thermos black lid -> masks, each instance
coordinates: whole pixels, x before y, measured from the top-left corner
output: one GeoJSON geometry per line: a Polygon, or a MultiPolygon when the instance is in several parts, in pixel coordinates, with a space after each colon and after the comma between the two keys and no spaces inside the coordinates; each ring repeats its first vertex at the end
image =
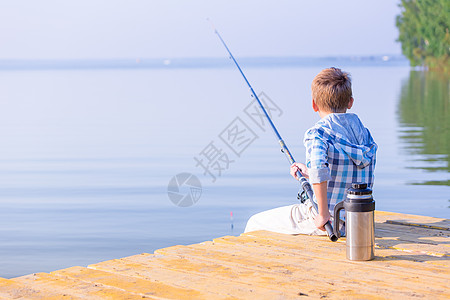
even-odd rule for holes
{"type": "Polygon", "coordinates": [[[372,190],[369,188],[367,183],[353,183],[351,188],[348,189],[347,194],[347,198],[344,202],[344,209],[348,212],[367,212],[375,210],[375,202],[372,197],[372,190]]]}
{"type": "Polygon", "coordinates": [[[355,189],[366,189],[367,187],[367,183],[352,183],[352,188],[355,189]]]}
{"type": "Polygon", "coordinates": [[[372,190],[367,187],[367,183],[352,183],[352,187],[348,189],[347,193],[353,195],[368,195],[372,194],[372,190]]]}

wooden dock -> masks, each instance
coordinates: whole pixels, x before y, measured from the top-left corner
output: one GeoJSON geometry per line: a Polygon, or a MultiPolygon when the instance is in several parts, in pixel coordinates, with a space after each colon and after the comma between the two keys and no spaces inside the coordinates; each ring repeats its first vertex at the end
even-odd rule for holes
{"type": "Polygon", "coordinates": [[[345,237],[334,244],[325,237],[283,235],[262,231],[247,233],[238,237],[228,236],[190,246],[175,246],[158,250],[153,254],[143,254],[102,262],[85,267],[73,267],[48,273],[38,273],[11,279],[0,279],[0,299],[225,299],[294,299],[313,298],[336,299],[450,299],[450,220],[377,211],[376,216],[376,260],[365,262],[356,262],[345,260],[345,237]]]}

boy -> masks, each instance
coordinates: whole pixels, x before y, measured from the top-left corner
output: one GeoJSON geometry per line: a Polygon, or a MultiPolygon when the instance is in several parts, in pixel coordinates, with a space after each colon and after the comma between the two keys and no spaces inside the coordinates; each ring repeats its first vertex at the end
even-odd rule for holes
{"type": "Polygon", "coordinates": [[[331,218],[335,204],[345,199],[347,190],[353,182],[366,182],[370,188],[373,185],[377,146],[367,128],[365,128],[356,114],[347,113],[347,109],[351,109],[353,101],[350,75],[337,68],[329,68],[321,71],[314,79],[312,83],[312,109],[318,113],[321,119],[305,133],[304,142],[306,149],[306,165],[301,163],[294,163],[291,167],[290,172],[293,177],[297,179],[296,173],[298,169],[311,182],[314,192],[314,200],[318,205],[318,214],[316,214],[309,200],[303,203],[278,208],[259,213],[251,217],[248,222],[245,231],[264,230],[290,234],[326,235],[323,225],[331,218]]]}

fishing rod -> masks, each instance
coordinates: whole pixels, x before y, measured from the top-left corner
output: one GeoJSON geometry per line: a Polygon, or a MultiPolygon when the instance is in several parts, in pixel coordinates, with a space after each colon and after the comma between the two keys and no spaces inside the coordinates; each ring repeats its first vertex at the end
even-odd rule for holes
{"type": "MultiPolygon", "coordinates": [[[[251,92],[252,97],[256,99],[263,112],[272,128],[277,138],[281,148],[281,152],[283,152],[291,165],[296,162],[286,145],[267,112],[262,103],[253,89],[233,55],[212,22],[208,19],[212,26],[215,33],[218,37],[229,54],[248,86],[251,92]]],[[[297,170],[296,174],[299,181],[303,190],[309,198],[313,208],[318,215],[318,205],[313,199],[314,194],[311,186],[307,179],[303,176],[299,170],[297,170]]],[[[338,238],[334,233],[331,225],[328,220],[324,226],[329,237],[331,241],[335,242],[338,238]]]]}

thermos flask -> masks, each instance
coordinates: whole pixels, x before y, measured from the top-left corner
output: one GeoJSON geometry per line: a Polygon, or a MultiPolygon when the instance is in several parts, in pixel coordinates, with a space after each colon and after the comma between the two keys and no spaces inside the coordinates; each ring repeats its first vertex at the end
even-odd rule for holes
{"type": "Polygon", "coordinates": [[[357,261],[372,260],[374,257],[374,217],[375,203],[372,196],[372,190],[368,188],[366,183],[353,183],[351,188],[348,189],[346,199],[335,206],[334,213],[334,232],[339,238],[340,212],[344,208],[345,213],[346,247],[346,253],[347,259],[357,261]]]}

